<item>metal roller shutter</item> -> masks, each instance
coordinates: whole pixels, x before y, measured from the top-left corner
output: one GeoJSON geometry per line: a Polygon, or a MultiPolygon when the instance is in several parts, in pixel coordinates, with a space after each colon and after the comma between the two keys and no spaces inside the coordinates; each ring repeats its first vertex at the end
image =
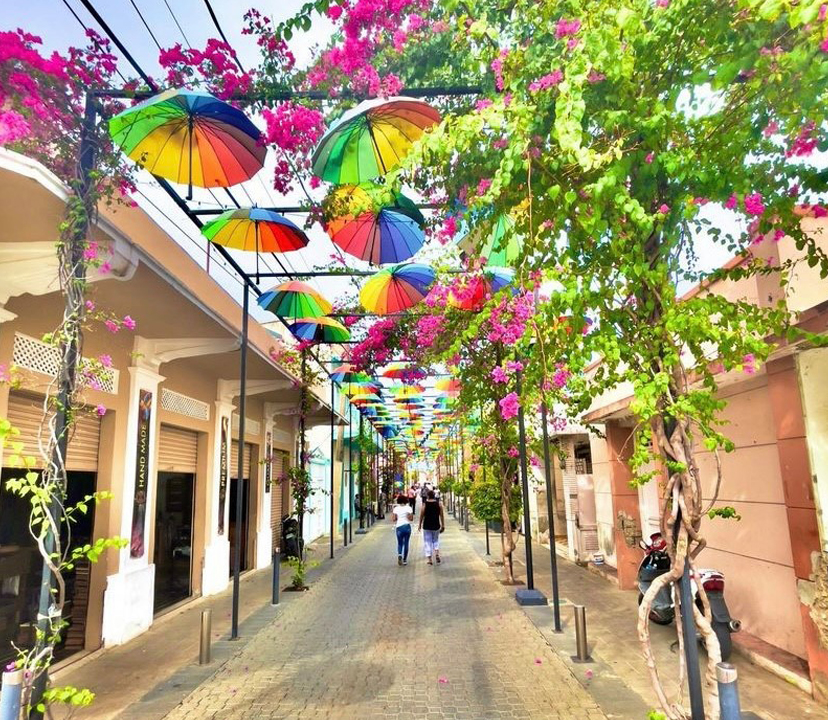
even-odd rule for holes
{"type": "MultiPolygon", "coordinates": [[[[86,410],[81,410],[77,414],[67,453],[66,468],[71,471],[97,472],[100,441],[100,418],[86,410]]],[[[20,432],[19,440],[24,443],[24,452],[35,457],[37,462],[37,467],[43,467],[38,452],[38,439],[43,412],[43,398],[17,393],[9,393],[8,419],[20,432]]]]}
{"type": "Polygon", "coordinates": [[[272,478],[273,480],[271,488],[271,514],[272,546],[274,549],[281,546],[281,521],[284,513],[283,506],[283,484],[280,480],[288,468],[287,453],[277,450],[273,450],[272,478]]]}
{"type": "MultiPolygon", "coordinates": [[[[249,479],[252,477],[251,472],[251,463],[252,445],[249,443],[245,443],[244,448],[243,469],[244,475],[244,479],[249,479]]],[[[237,477],[238,463],[238,441],[233,440],[231,447],[231,454],[230,477],[233,478],[237,477]]]]}
{"type": "Polygon", "coordinates": [[[198,432],[163,424],[160,429],[159,442],[158,471],[165,472],[197,473],[198,455],[197,451],[198,443],[198,432]]]}

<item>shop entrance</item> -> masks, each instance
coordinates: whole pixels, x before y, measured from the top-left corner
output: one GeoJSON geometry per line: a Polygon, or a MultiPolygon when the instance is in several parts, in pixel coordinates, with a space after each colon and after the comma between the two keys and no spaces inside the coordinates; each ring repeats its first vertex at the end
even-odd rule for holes
{"type": "Polygon", "coordinates": [[[155,594],[154,609],[156,613],[191,596],[192,521],[193,517],[195,474],[189,473],[159,472],[157,485],[154,552],[155,576],[155,594]]]}
{"type": "Polygon", "coordinates": [[[248,443],[244,444],[242,489],[242,504],[240,509],[237,505],[238,479],[238,441],[233,441],[231,451],[231,462],[230,471],[231,477],[229,491],[229,527],[230,559],[229,572],[232,576],[234,566],[236,535],[236,521],[241,522],[241,547],[240,570],[249,570],[248,549],[249,545],[248,541],[250,510],[250,488],[252,445],[248,443]]]}
{"type": "MultiPolygon", "coordinates": [[[[11,647],[11,641],[23,647],[31,646],[37,617],[42,563],[36,545],[29,532],[28,523],[31,505],[28,498],[22,498],[6,489],[6,480],[22,477],[23,471],[19,468],[4,467],[0,472],[0,664],[4,665],[17,654],[11,647]]],[[[96,491],[97,469],[101,420],[91,413],[78,412],[66,459],[67,477],[66,504],[71,507],[96,491]]],[[[68,622],[55,653],[58,660],[85,649],[87,618],[90,595],[90,562],[84,558],[77,561],[73,569],[65,572],[66,598],[63,614],[68,622]]],[[[36,467],[42,467],[37,451],[40,426],[43,410],[43,398],[13,391],[9,396],[8,419],[21,433],[17,439],[24,444],[24,453],[36,457],[36,467]]],[[[87,513],[75,512],[71,529],[61,526],[62,547],[77,547],[91,542],[94,535],[95,503],[87,503],[87,513]]]]}
{"type": "Polygon", "coordinates": [[[153,561],[155,566],[154,609],[156,613],[192,596],[192,558],[194,506],[198,455],[198,432],[162,423],[159,436],[158,467],[153,561]]]}

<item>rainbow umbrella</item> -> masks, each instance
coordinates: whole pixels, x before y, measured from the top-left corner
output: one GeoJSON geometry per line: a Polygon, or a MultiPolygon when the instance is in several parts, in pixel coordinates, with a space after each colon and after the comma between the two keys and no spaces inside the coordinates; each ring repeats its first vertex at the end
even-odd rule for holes
{"type": "MultiPolygon", "coordinates": [[[[360,186],[345,186],[332,192],[332,207],[349,207],[345,212],[337,215],[327,222],[325,228],[334,243],[347,253],[362,260],[375,264],[397,263],[411,258],[422,247],[425,238],[422,227],[424,220],[420,222],[395,201],[377,206],[366,191],[360,186]]],[[[405,200],[406,207],[417,208],[412,202],[400,194],[395,194],[398,200],[405,200]]]]}
{"type": "Polygon", "coordinates": [[[291,332],[300,340],[319,343],[339,343],[349,341],[350,333],[345,326],[333,319],[324,317],[311,317],[298,319],[289,325],[291,332]]]}
{"type": "Polygon", "coordinates": [[[440,114],[424,101],[405,97],[368,100],[344,114],[336,124],[322,137],[312,157],[312,172],[324,180],[337,184],[357,184],[383,176],[398,165],[424,131],[440,122],[440,114]]]}
{"type": "Polygon", "coordinates": [[[514,233],[514,222],[508,214],[502,213],[495,218],[488,234],[485,234],[485,225],[474,229],[461,238],[458,244],[464,257],[470,257],[480,256],[486,258],[487,264],[497,266],[510,266],[519,258],[523,248],[523,238],[514,233]]]}
{"type": "Polygon", "coordinates": [[[298,281],[290,281],[277,286],[261,295],[256,302],[263,308],[280,317],[294,319],[320,317],[324,316],[331,312],[332,306],[324,297],[308,284],[298,281]]]}
{"type": "Polygon", "coordinates": [[[468,278],[466,286],[462,292],[453,290],[449,294],[448,301],[450,305],[466,310],[479,310],[490,296],[498,292],[511,284],[514,278],[514,271],[509,268],[493,268],[485,269],[482,275],[468,278]]]}
{"type": "Polygon", "coordinates": [[[348,363],[344,363],[334,368],[333,368],[330,374],[331,379],[337,382],[342,382],[351,383],[370,379],[367,374],[357,369],[355,365],[348,363]]]}
{"type": "Polygon", "coordinates": [[[379,315],[397,312],[411,307],[423,299],[435,278],[434,269],[422,264],[408,263],[383,270],[375,274],[363,287],[360,293],[360,301],[366,309],[379,315]]]}
{"type": "Polygon", "coordinates": [[[375,395],[380,391],[381,387],[379,384],[371,381],[351,381],[345,385],[344,391],[346,394],[353,397],[358,396],[375,395]]]}
{"type": "Polygon", "coordinates": [[[438,391],[449,393],[459,393],[462,387],[461,381],[454,379],[440,379],[435,384],[435,389],[440,390],[438,391]]]}
{"type": "Polygon", "coordinates": [[[412,385],[405,385],[391,389],[391,391],[395,396],[395,398],[419,398],[425,390],[424,386],[419,384],[412,385]]]}
{"type": "Polygon", "coordinates": [[[258,208],[239,208],[226,211],[202,227],[201,232],[213,243],[227,247],[256,253],[256,273],[258,282],[259,252],[286,252],[300,249],[308,245],[309,240],[304,231],[280,214],[272,211],[258,208]]]}
{"type": "Polygon", "coordinates": [[[257,208],[240,208],[226,211],[202,227],[201,231],[212,243],[235,249],[248,251],[274,253],[298,250],[308,245],[309,240],[304,231],[282,215],[273,211],[257,208]]]}
{"type": "Polygon", "coordinates": [[[381,376],[392,379],[399,379],[405,381],[412,381],[421,379],[426,376],[426,372],[422,369],[410,363],[404,362],[395,362],[390,364],[381,372],[381,376]]]}
{"type": "Polygon", "coordinates": [[[205,92],[170,89],[128,108],[109,120],[109,131],[114,143],[134,161],[154,175],[189,186],[188,200],[192,198],[192,185],[202,187],[228,187],[250,179],[262,168],[267,148],[261,141],[262,133],[241,111],[205,92]]]}

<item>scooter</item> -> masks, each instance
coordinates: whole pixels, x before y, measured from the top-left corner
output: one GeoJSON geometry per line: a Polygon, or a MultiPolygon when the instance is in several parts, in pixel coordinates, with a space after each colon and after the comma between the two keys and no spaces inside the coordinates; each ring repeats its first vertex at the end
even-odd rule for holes
{"type": "MultiPolygon", "coordinates": [[[[741,622],[731,618],[724,596],[724,575],[718,571],[710,569],[699,569],[691,580],[691,590],[697,606],[702,609],[701,599],[698,594],[697,581],[701,582],[709,602],[712,616],[712,626],[719,642],[723,661],[729,660],[732,650],[731,633],[738,632],[741,628],[741,622]]],[[[638,601],[640,605],[646,592],[654,580],[670,570],[671,562],[666,550],[667,545],[661,533],[653,533],[649,541],[641,540],[639,545],[646,553],[639,566],[638,573],[639,596],[638,601]]],[[[649,616],[651,621],[660,625],[669,625],[676,616],[671,584],[660,589],[653,602],[649,616]]]]}
{"type": "Polygon", "coordinates": [[[293,557],[297,559],[300,555],[300,543],[302,547],[304,543],[299,537],[299,529],[298,520],[292,516],[285,516],[282,520],[282,553],[285,558],[293,557]]]}

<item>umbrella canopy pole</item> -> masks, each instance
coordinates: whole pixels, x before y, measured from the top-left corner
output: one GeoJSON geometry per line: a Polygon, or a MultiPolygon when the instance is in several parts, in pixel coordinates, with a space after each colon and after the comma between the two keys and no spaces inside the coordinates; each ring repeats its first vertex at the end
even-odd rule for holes
{"type": "Polygon", "coordinates": [[[260,281],[259,268],[260,270],[259,261],[259,222],[254,222],[255,245],[256,263],[256,276],[255,281],[258,286],[260,281]]]}
{"type": "Polygon", "coordinates": [[[384,164],[373,130],[370,120],[367,124],[369,134],[373,144],[378,159],[382,170],[382,175],[387,174],[387,170],[384,164]]]}
{"type": "Polygon", "coordinates": [[[187,200],[192,200],[192,189],[193,185],[192,176],[193,141],[194,120],[191,114],[188,120],[188,140],[189,144],[188,163],[188,193],[186,197],[187,200]]]}
{"type": "Polygon", "coordinates": [[[330,507],[330,559],[334,558],[335,527],[334,514],[334,500],[335,496],[334,481],[335,443],[335,383],[331,379],[331,407],[330,428],[331,432],[330,449],[330,496],[331,500],[330,507]]]}

